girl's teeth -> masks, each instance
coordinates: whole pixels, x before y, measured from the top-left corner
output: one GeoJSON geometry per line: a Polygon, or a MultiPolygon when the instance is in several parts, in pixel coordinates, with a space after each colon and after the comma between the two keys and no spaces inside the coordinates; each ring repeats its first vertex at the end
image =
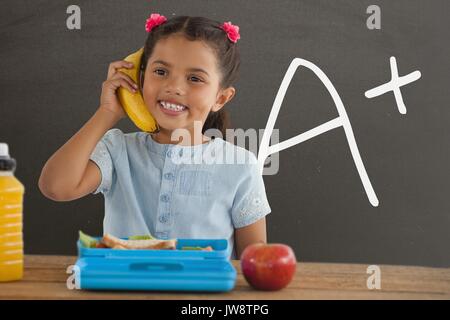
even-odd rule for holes
{"type": "Polygon", "coordinates": [[[186,107],[179,106],[174,104],[164,102],[160,102],[162,106],[166,109],[172,110],[175,111],[183,111],[186,107]]]}

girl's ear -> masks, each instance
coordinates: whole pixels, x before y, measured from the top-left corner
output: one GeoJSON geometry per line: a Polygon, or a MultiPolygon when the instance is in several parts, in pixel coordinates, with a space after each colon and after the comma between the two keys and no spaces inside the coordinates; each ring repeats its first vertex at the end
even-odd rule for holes
{"type": "Polygon", "coordinates": [[[234,97],[236,91],[234,87],[229,87],[225,89],[222,89],[218,94],[215,105],[212,107],[211,111],[216,112],[218,111],[227,103],[234,97]]]}

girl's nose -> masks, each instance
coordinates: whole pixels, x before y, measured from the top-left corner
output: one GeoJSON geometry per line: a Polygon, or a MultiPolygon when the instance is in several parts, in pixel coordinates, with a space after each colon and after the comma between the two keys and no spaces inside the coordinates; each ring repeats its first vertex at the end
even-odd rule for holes
{"type": "Polygon", "coordinates": [[[184,95],[184,90],[183,85],[181,80],[172,78],[168,80],[165,88],[165,92],[168,94],[184,95]]]}

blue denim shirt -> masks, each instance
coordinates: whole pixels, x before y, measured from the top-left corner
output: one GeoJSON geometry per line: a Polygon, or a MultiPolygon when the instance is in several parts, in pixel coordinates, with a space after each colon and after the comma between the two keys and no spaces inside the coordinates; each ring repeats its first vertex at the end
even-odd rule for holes
{"type": "Polygon", "coordinates": [[[120,129],[111,129],[102,138],[96,146],[90,158],[100,169],[102,177],[98,188],[92,194],[103,193],[105,201],[104,232],[120,237],[149,234],[161,239],[176,238],[220,238],[228,240],[230,258],[236,258],[234,247],[234,229],[250,225],[272,212],[267,199],[262,175],[258,171],[257,159],[253,153],[219,138],[213,139],[206,143],[192,146],[183,146],[172,144],[160,144],[153,139],[151,134],[140,132],[124,134],[120,129]]]}

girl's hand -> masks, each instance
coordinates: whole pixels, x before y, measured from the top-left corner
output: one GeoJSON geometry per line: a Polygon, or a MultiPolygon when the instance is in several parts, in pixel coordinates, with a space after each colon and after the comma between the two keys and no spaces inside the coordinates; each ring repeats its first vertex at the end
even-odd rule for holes
{"type": "Polygon", "coordinates": [[[137,91],[137,86],[133,80],[129,76],[117,70],[123,68],[133,68],[133,64],[123,60],[119,61],[112,62],[109,66],[107,79],[103,82],[102,87],[102,91],[100,101],[100,108],[106,109],[115,114],[119,120],[127,116],[117,96],[116,92],[119,87],[123,87],[133,93],[137,91]]]}

